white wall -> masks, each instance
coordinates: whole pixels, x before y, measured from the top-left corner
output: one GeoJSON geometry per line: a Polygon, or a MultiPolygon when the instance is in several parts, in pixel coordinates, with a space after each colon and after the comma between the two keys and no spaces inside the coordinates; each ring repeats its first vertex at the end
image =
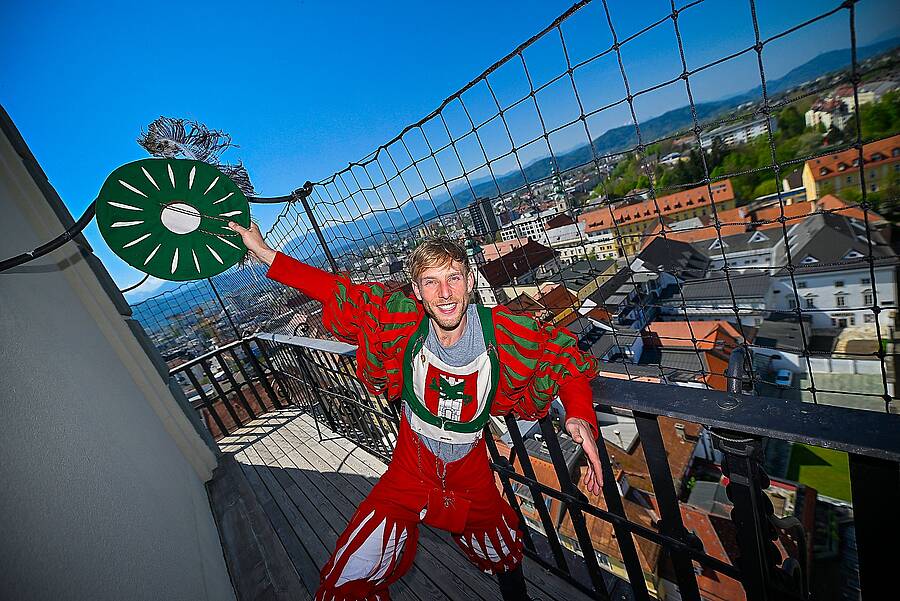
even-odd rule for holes
{"type": "MultiPolygon", "coordinates": [[[[814,307],[824,311],[809,311],[814,328],[832,328],[831,317],[836,316],[854,316],[855,325],[864,325],[866,317],[874,315],[871,310],[863,309],[864,291],[875,289],[879,305],[884,309],[896,309],[896,285],[892,267],[875,268],[875,283],[862,283],[866,279],[872,279],[867,265],[858,269],[827,272],[805,275],[795,275],[802,308],[806,310],[805,297],[810,294],[815,294],[814,307]],[[837,307],[835,298],[838,291],[846,294],[845,307],[837,307]],[[845,284],[841,287],[834,287],[835,281],[841,281],[845,284]],[[801,283],[806,283],[806,288],[800,288],[801,283]]],[[[790,300],[795,298],[790,277],[781,276],[774,279],[772,285],[772,308],[778,310],[790,310],[790,300]]],[[[890,316],[891,310],[882,310],[879,317],[882,327],[887,327],[893,320],[890,316]]]]}
{"type": "MultiPolygon", "coordinates": [[[[73,242],[50,255],[0,276],[0,457],[2,544],[0,548],[0,598],[20,601],[73,599],[112,600],[226,601],[235,599],[204,485],[216,461],[177,403],[160,374],[73,242]]],[[[3,258],[32,249],[62,231],[62,225],[6,136],[0,133],[0,204],[4,218],[0,249],[3,258]]]]}

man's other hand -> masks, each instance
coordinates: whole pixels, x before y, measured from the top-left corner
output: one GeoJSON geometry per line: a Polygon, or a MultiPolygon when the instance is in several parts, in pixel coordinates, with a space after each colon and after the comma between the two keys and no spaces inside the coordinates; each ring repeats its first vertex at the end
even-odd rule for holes
{"type": "Polygon", "coordinates": [[[240,235],[244,244],[248,249],[252,255],[266,265],[271,265],[275,258],[277,252],[266,244],[256,223],[251,223],[250,228],[245,228],[234,222],[229,222],[228,227],[233,231],[240,235]]]}
{"type": "Polygon", "coordinates": [[[573,417],[566,420],[565,428],[575,442],[582,445],[585,455],[588,460],[588,468],[585,480],[585,484],[588,491],[597,496],[601,494],[601,488],[603,479],[601,466],[597,444],[592,431],[587,421],[583,419],[573,417]]]}

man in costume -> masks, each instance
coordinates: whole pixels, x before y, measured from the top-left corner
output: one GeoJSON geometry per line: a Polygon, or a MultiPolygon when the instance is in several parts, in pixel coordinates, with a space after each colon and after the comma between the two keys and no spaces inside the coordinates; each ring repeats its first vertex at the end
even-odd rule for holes
{"type": "Polygon", "coordinates": [[[322,572],[316,601],[389,600],[388,587],[410,569],[415,552],[420,522],[450,531],[466,557],[484,572],[496,574],[505,601],[528,599],[521,567],[523,548],[517,515],[500,495],[490,468],[483,433],[490,415],[514,414],[519,418],[536,419],[546,415],[554,398],[559,395],[566,412],[566,430],[583,448],[588,461],[586,487],[595,494],[600,494],[601,470],[596,442],[598,433],[589,381],[598,372],[596,359],[580,351],[570,332],[498,306],[491,309],[470,303],[475,281],[463,248],[445,237],[424,241],[411,253],[410,270],[415,300],[398,291],[390,293],[380,284],[352,284],[345,275],[332,275],[267,247],[255,224],[248,229],[230,224],[253,254],[270,267],[267,276],[323,302],[323,325],[339,339],[357,345],[357,375],[370,392],[402,400],[401,422],[398,440],[388,469],[356,511],[322,572]]]}

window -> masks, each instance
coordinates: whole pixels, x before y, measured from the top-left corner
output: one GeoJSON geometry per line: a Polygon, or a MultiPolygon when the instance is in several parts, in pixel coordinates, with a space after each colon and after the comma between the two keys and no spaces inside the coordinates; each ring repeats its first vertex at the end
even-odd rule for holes
{"type": "Polygon", "coordinates": [[[806,308],[813,308],[815,307],[814,302],[814,297],[807,297],[805,300],[805,304],[806,308]]]}
{"type": "Polygon", "coordinates": [[[835,299],[836,301],[836,306],[838,307],[842,307],[846,306],[846,299],[845,295],[836,295],[835,299]]]}
{"type": "Polygon", "coordinates": [[[768,240],[768,237],[761,232],[757,231],[750,238],[748,242],[751,243],[760,242],[768,240]]]}
{"type": "Polygon", "coordinates": [[[844,260],[853,259],[858,259],[863,257],[864,255],[861,253],[855,250],[850,250],[845,254],[843,258],[844,260]]]}
{"type": "Polygon", "coordinates": [[[848,184],[849,183],[852,183],[852,176],[847,176],[846,180],[848,184]]]}
{"type": "Polygon", "coordinates": [[[875,321],[875,316],[872,314],[865,314],[864,317],[864,323],[874,323],[875,321]]]}
{"type": "Polygon", "coordinates": [[[861,280],[861,284],[866,285],[870,284],[871,283],[871,279],[867,277],[868,278],[862,278],[861,280]]]}
{"type": "Polygon", "coordinates": [[[854,326],[855,324],[855,316],[851,315],[849,319],[849,324],[850,326],[854,326]]]}
{"type": "Polygon", "coordinates": [[[834,282],[834,287],[839,288],[844,286],[844,281],[839,280],[834,282]]]}
{"type": "Polygon", "coordinates": [[[797,281],[796,283],[796,287],[799,289],[803,289],[807,288],[807,283],[804,281],[797,281]]]}
{"type": "Polygon", "coordinates": [[[870,290],[864,290],[863,293],[863,305],[870,306],[874,304],[873,297],[873,292],[870,290]]]}
{"type": "Polygon", "coordinates": [[[870,191],[874,192],[877,191],[877,183],[872,183],[870,186],[870,191]]]}
{"type": "Polygon", "coordinates": [[[788,299],[788,303],[789,309],[795,309],[797,306],[796,300],[792,298],[790,299],[788,299]]]}
{"type": "Polygon", "coordinates": [[[810,264],[817,263],[818,259],[810,255],[808,255],[800,262],[803,264],[810,264]]]}

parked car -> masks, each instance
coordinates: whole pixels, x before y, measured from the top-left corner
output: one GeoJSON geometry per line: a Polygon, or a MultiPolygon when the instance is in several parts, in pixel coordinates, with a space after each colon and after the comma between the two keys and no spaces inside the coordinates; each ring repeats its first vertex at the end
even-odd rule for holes
{"type": "Polygon", "coordinates": [[[775,385],[783,387],[790,387],[792,383],[793,376],[793,372],[787,369],[781,369],[777,371],[775,379],[775,385]]]}

